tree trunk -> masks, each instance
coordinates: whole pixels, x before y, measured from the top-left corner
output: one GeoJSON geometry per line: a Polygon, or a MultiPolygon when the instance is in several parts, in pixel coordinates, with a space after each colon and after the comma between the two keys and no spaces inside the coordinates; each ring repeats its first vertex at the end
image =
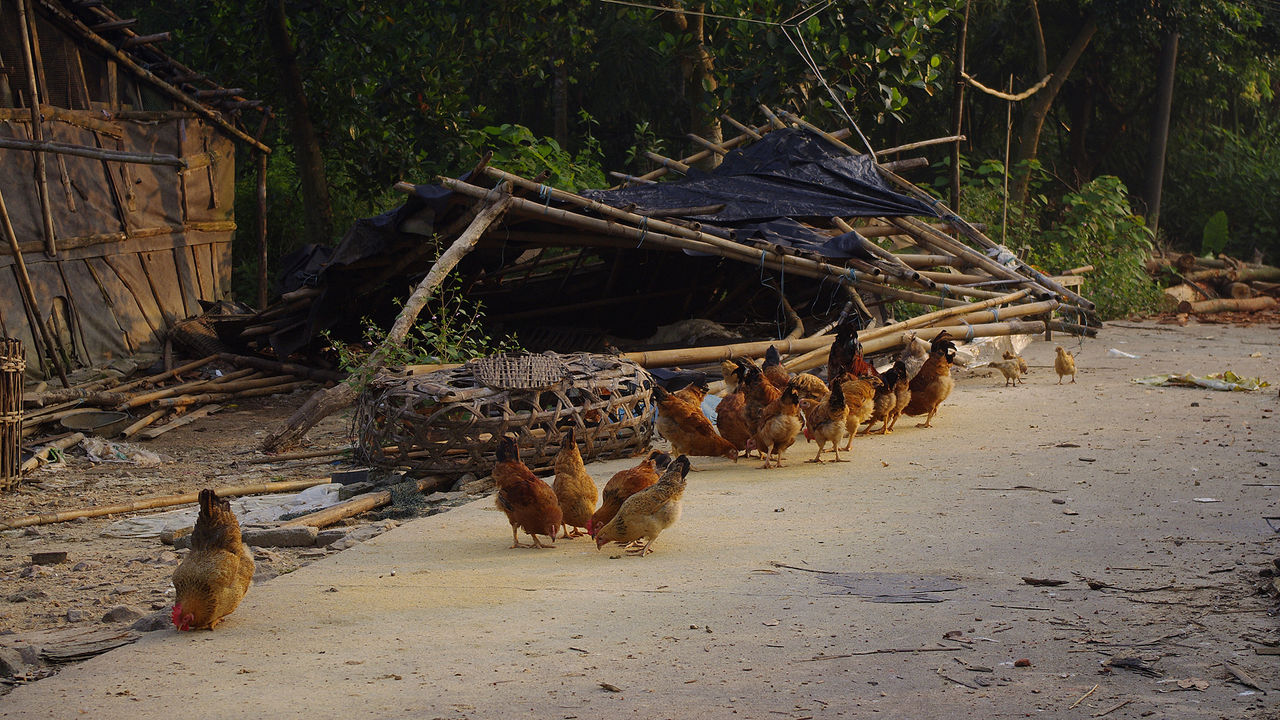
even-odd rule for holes
{"type": "Polygon", "coordinates": [[[1168,32],[1163,42],[1158,75],[1158,94],[1148,150],[1145,196],[1147,207],[1147,224],[1154,236],[1158,229],[1163,176],[1174,86],[1179,36],[1177,32],[1168,32]]]}
{"type": "Polygon", "coordinates": [[[283,0],[267,0],[266,29],[273,53],[281,92],[285,96],[289,112],[289,127],[293,142],[303,199],[308,234],[314,242],[327,242],[332,236],[333,215],[322,154],[311,116],[294,47],[288,31],[283,0]]]}
{"type": "MultiPolygon", "coordinates": [[[[1038,152],[1038,144],[1045,120],[1052,105],[1074,67],[1098,30],[1095,18],[1091,14],[1085,21],[1065,53],[1054,68],[1052,78],[1046,86],[1026,101],[1028,103],[1018,135],[1017,150],[1012,163],[1015,167],[1024,161],[1036,159],[1038,152]]],[[[1026,172],[1018,172],[1009,202],[1020,204],[1025,201],[1030,177],[1026,172]]],[[[1037,27],[1037,37],[1041,36],[1037,27]]]]}
{"type": "Polygon", "coordinates": [[[563,60],[557,60],[553,70],[552,102],[553,106],[553,138],[563,148],[567,149],[569,137],[568,88],[569,83],[567,62],[563,60]]]}
{"type": "Polygon", "coordinates": [[[409,298],[381,344],[371,353],[360,368],[351,373],[349,380],[316,392],[286,422],[263,441],[262,449],[267,452],[274,452],[292,445],[299,441],[307,431],[322,419],[350,405],[359,396],[360,388],[356,387],[360,378],[368,377],[383,365],[388,351],[403,341],[431,295],[464,256],[470,251],[489,226],[502,216],[512,201],[508,184],[499,198],[483,209],[466,229],[436,261],[409,298]]]}
{"type": "MultiPolygon", "coordinates": [[[[663,5],[674,9],[664,15],[664,27],[673,34],[688,34],[692,40],[692,47],[680,57],[684,96],[690,110],[690,131],[718,145],[724,140],[719,114],[711,101],[718,85],[714,75],[714,57],[705,43],[704,17],[705,3],[698,3],[691,8],[695,14],[682,13],[678,0],[666,0],[663,5]]],[[[720,155],[713,153],[696,165],[704,169],[711,169],[720,163],[720,155]]]]}

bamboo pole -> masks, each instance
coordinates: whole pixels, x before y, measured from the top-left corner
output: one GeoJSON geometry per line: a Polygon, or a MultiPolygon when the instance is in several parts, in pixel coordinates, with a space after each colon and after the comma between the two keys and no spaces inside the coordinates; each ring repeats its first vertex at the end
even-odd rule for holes
{"type": "Polygon", "coordinates": [[[123,430],[121,434],[124,438],[129,439],[158,420],[165,415],[170,412],[171,408],[163,407],[153,411],[130,425],[123,430]]]}
{"type": "MultiPolygon", "coordinates": [[[[654,217],[642,215],[618,208],[565,191],[549,188],[550,198],[594,211],[604,216],[627,221],[644,228],[713,244],[721,244],[717,240],[730,241],[729,232],[722,230],[696,230],[654,217]]],[[[542,193],[541,185],[495,167],[485,167],[485,173],[496,180],[511,182],[515,186],[542,193]]]]}
{"type": "Polygon", "coordinates": [[[90,30],[87,26],[57,4],[49,0],[36,0],[55,19],[63,26],[81,37],[130,72],[147,80],[163,93],[235,138],[244,142],[263,153],[270,153],[272,149],[246,133],[235,127],[216,112],[206,107],[141,66],[104,39],[90,30]]]}
{"type": "Polygon", "coordinates": [[[117,410],[123,411],[143,406],[160,399],[182,394],[194,389],[201,389],[208,386],[242,378],[257,371],[251,368],[246,368],[212,379],[202,379],[190,381],[153,391],[133,396],[127,401],[116,407],[117,410]]]}
{"type": "Polygon", "coordinates": [[[161,373],[145,377],[119,385],[112,389],[116,392],[123,392],[147,384],[153,384],[200,368],[218,358],[218,355],[210,355],[161,373]]]}
{"type": "Polygon", "coordinates": [[[222,405],[210,404],[180,416],[159,427],[144,430],[140,435],[145,439],[153,439],[170,431],[192,423],[202,418],[222,410],[222,405]]]}
{"type": "MultiPolygon", "coordinates": [[[[754,137],[745,133],[720,143],[720,146],[726,149],[731,149],[748,141],[754,137]]],[[[682,164],[694,164],[709,157],[713,154],[708,150],[703,150],[681,159],[682,164]]],[[[667,167],[661,167],[638,177],[635,181],[651,181],[663,176],[668,173],[667,167]]],[[[758,139],[761,135],[773,128],[767,124],[755,128],[754,139],[758,139]]]]}
{"type": "Polygon", "coordinates": [[[14,257],[14,264],[24,304],[27,308],[31,323],[36,327],[30,328],[33,339],[38,338],[43,348],[37,347],[38,351],[43,349],[43,354],[53,365],[64,387],[70,387],[66,372],[47,328],[40,318],[40,309],[35,296],[32,283],[25,262],[2,192],[0,192],[0,219],[14,257]]]}
{"type": "Polygon", "coordinates": [[[217,392],[194,395],[186,395],[164,398],[153,402],[157,407],[178,407],[237,399],[265,396],[290,392],[313,382],[309,380],[296,381],[279,383],[263,387],[258,387],[231,392],[217,392]]]}
{"type": "Polygon", "coordinates": [[[859,333],[859,339],[864,341],[896,332],[905,331],[933,324],[941,320],[960,316],[998,306],[1012,304],[1027,297],[1031,291],[1023,289],[999,297],[937,311],[921,315],[890,325],[859,333]]]}
{"type": "Polygon", "coordinates": [[[773,346],[782,354],[791,354],[803,352],[830,345],[835,335],[824,335],[814,337],[751,342],[693,348],[622,353],[622,357],[637,363],[646,368],[718,362],[736,357],[754,358],[762,356],[773,346]]]}
{"type": "Polygon", "coordinates": [[[334,456],[351,452],[354,448],[349,445],[343,447],[331,449],[302,451],[278,454],[268,457],[254,458],[242,461],[236,461],[233,465],[242,462],[246,464],[267,464],[295,460],[334,456]]]}
{"type": "MultiPolygon", "coordinates": [[[[473,249],[481,236],[498,220],[517,199],[512,197],[510,183],[500,183],[491,193],[485,193],[485,206],[451,245],[441,254],[404,304],[382,344],[372,352],[355,374],[371,373],[382,367],[389,349],[403,341],[427,301],[463,257],[473,249]]],[[[321,419],[353,402],[359,391],[354,383],[346,382],[315,393],[281,427],[269,434],[262,444],[262,450],[269,451],[279,449],[298,440],[321,419]]]]}
{"type": "Polygon", "coordinates": [[[934,289],[936,284],[930,279],[918,272],[913,268],[907,265],[893,253],[880,247],[862,235],[846,221],[839,217],[833,217],[833,222],[838,228],[846,233],[851,233],[855,239],[862,248],[876,257],[888,263],[895,268],[902,277],[921,284],[930,289],[934,289]]]}
{"type": "MultiPolygon", "coordinates": [[[[183,494],[160,496],[123,504],[49,513],[27,516],[9,521],[0,522],[0,531],[69,521],[81,518],[89,518],[197,503],[199,492],[191,492],[183,494]]],[[[235,497],[258,494],[268,494],[299,491],[317,485],[330,483],[332,479],[325,477],[289,481],[271,482],[215,489],[217,497],[235,497]]]]}
{"type": "MultiPolygon", "coordinates": [[[[957,298],[943,298],[896,288],[859,278],[848,269],[802,257],[784,254],[775,245],[766,250],[703,234],[702,241],[624,225],[578,214],[521,198],[512,198],[511,210],[528,215],[545,217],[566,225],[632,239],[642,244],[647,243],[681,250],[689,249],[694,251],[758,263],[768,268],[816,278],[835,278],[846,284],[885,297],[934,306],[957,306],[965,303],[957,298]]],[[[450,190],[474,197],[482,197],[487,192],[482,188],[450,178],[440,177],[439,183],[450,190]]],[[[612,208],[619,213],[627,212],[612,208]]],[[[679,228],[690,233],[687,228],[679,228]]]]}
{"type": "Polygon", "coordinates": [[[693,133],[687,133],[686,138],[720,156],[726,155],[729,151],[719,145],[701,137],[693,133]]]}
{"type": "MultiPolygon", "coordinates": [[[[281,524],[280,527],[292,527],[307,526],[319,528],[326,527],[344,519],[390,504],[392,498],[390,489],[362,494],[347,501],[294,519],[281,524]]],[[[416,479],[416,489],[420,493],[445,487],[452,483],[452,478],[441,476],[427,476],[416,479]]]]}
{"type": "MultiPolygon", "coordinates": [[[[27,0],[17,0],[18,8],[23,27],[21,36],[23,53],[26,64],[29,99],[31,107],[31,138],[37,143],[43,142],[43,120],[40,114],[40,94],[36,74],[35,56],[39,51],[33,10],[27,0]]],[[[34,152],[37,193],[40,206],[46,253],[51,257],[56,257],[57,251],[47,180],[47,163],[44,153],[34,152]]]]}
{"type": "MultiPolygon", "coordinates": [[[[991,337],[1021,334],[1035,334],[1044,332],[1047,324],[1043,321],[1015,321],[1011,322],[965,325],[935,326],[916,330],[917,336],[926,340],[931,340],[945,329],[952,337],[962,340],[969,340],[980,337],[991,337]]],[[[870,354],[888,351],[903,345],[905,330],[871,339],[863,344],[863,353],[870,354]]],[[[822,366],[827,360],[825,355],[811,353],[806,361],[787,366],[790,371],[801,372],[822,366]]]]}
{"type": "MultiPolygon", "coordinates": [[[[55,441],[36,450],[32,457],[23,462],[19,469],[19,476],[48,462],[48,454],[52,451],[64,451],[78,443],[85,438],[84,434],[77,432],[55,441]]],[[[4,527],[0,523],[0,529],[9,529],[4,527]]]]}
{"type": "Polygon", "coordinates": [[[268,156],[264,153],[258,153],[257,157],[256,220],[256,231],[258,246],[258,309],[266,310],[268,297],[268,266],[267,221],[267,160],[268,156]]]}
{"type": "Polygon", "coordinates": [[[759,140],[763,137],[753,129],[746,125],[738,121],[727,114],[722,114],[721,118],[740,132],[749,136],[755,140],[759,140]]]}
{"type": "Polygon", "coordinates": [[[346,378],[346,374],[292,363],[274,361],[263,358],[227,353],[219,353],[216,357],[238,366],[255,368],[261,370],[304,377],[320,381],[327,381],[340,382],[346,378]]]}
{"type": "MultiPolygon", "coordinates": [[[[974,226],[966,221],[945,205],[903,178],[888,170],[878,168],[881,174],[919,199],[930,204],[944,217],[964,234],[987,249],[994,249],[999,246],[974,226]]],[[[1026,274],[1029,281],[1047,288],[1065,299],[1069,299],[1091,313],[1096,307],[1094,303],[1064,287],[1044,274],[1019,259],[1017,260],[1019,271],[1026,274]]]]}
{"type": "Polygon", "coordinates": [[[50,153],[83,157],[100,160],[137,164],[169,166],[180,168],[186,168],[188,164],[186,160],[176,156],[160,154],[149,154],[109,150],[45,140],[27,140],[16,138],[0,137],[0,148],[20,150],[28,150],[38,153],[50,153]]]}
{"type": "Polygon", "coordinates": [[[670,170],[674,170],[682,175],[687,175],[691,167],[679,161],[658,154],[650,151],[644,151],[644,156],[648,159],[670,170]]]}
{"type": "Polygon", "coordinates": [[[915,142],[886,149],[876,151],[876,156],[882,156],[889,155],[901,152],[905,152],[934,145],[963,142],[967,139],[965,135],[960,134],[950,136],[937,138],[915,142]]]}

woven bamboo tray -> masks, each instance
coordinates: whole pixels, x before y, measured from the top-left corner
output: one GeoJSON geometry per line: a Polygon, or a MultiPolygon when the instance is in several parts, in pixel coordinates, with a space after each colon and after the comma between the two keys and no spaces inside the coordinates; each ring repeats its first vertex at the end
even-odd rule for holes
{"type": "Polygon", "coordinates": [[[418,473],[486,475],[494,465],[498,439],[505,435],[515,436],[524,463],[536,470],[552,466],[566,428],[575,427],[584,460],[629,457],[649,447],[653,431],[652,377],[635,362],[609,355],[544,353],[536,355],[495,356],[471,361],[457,368],[410,377],[379,376],[359,398],[352,428],[358,458],[371,464],[386,467],[407,467],[418,473]]]}

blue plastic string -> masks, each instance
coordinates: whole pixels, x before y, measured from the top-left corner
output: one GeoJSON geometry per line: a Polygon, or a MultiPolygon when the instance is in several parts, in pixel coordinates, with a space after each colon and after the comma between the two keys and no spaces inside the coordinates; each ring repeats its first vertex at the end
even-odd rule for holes
{"type": "Polygon", "coordinates": [[[647,235],[647,225],[649,217],[644,215],[639,225],[640,233],[639,241],[636,247],[637,249],[641,247],[647,235]]]}
{"type": "Polygon", "coordinates": [[[972,342],[975,337],[975,333],[972,325],[968,322],[964,320],[960,321],[967,327],[967,331],[965,339],[966,342],[972,342]]]}
{"type": "Polygon", "coordinates": [[[539,197],[544,200],[544,208],[547,208],[552,198],[552,188],[544,184],[539,185],[538,193],[539,197]]]}

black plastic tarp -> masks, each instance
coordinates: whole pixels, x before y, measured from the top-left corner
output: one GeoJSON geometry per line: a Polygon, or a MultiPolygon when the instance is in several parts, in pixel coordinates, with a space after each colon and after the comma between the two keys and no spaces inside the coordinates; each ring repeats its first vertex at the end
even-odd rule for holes
{"type": "Polygon", "coordinates": [[[863,216],[892,217],[911,215],[938,216],[928,204],[893,191],[875,170],[870,156],[849,156],[818,135],[805,129],[775,130],[744,149],[730,152],[714,170],[707,172],[692,169],[684,180],[636,186],[618,190],[584,191],[583,196],[617,207],[633,205],[644,210],[724,206],[712,214],[679,216],[710,225],[736,229],[740,239],[753,238],[810,250],[828,257],[845,258],[859,255],[849,243],[812,231],[800,222],[829,223],[831,218],[863,216]]]}

